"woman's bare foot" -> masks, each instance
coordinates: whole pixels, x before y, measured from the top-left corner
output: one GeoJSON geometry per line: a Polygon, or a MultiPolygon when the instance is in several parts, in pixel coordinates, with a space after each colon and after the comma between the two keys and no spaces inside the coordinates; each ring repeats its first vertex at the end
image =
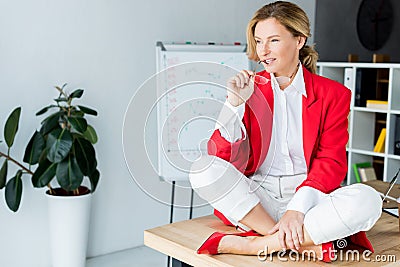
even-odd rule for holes
{"type": "MultiPolygon", "coordinates": [[[[277,237],[277,233],[273,235],[259,236],[252,236],[244,237],[232,235],[227,235],[222,238],[219,243],[218,248],[218,253],[225,253],[247,255],[258,255],[260,250],[268,250],[263,252],[268,254],[282,250],[281,246],[277,237]]],[[[299,255],[304,253],[304,257],[312,259],[317,259],[321,260],[323,257],[322,249],[322,245],[314,245],[312,241],[308,241],[303,243],[303,244],[298,251],[299,255]]]]}
{"type": "Polygon", "coordinates": [[[255,255],[257,254],[253,254],[251,250],[249,250],[251,247],[250,242],[255,239],[260,238],[255,236],[243,237],[232,235],[227,235],[222,238],[219,244],[218,249],[218,253],[229,253],[234,254],[255,255]]]}

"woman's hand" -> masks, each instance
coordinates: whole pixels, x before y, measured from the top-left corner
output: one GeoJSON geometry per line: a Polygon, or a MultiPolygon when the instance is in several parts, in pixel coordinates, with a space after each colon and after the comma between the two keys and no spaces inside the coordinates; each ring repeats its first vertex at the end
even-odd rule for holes
{"type": "Polygon", "coordinates": [[[278,223],[267,233],[269,234],[273,234],[279,230],[278,236],[281,247],[285,249],[289,248],[299,250],[301,244],[304,240],[303,228],[304,220],[304,214],[300,212],[292,210],[288,210],[282,217],[278,223]]]}
{"type": "Polygon", "coordinates": [[[228,87],[228,100],[231,105],[236,107],[248,100],[253,93],[254,91],[254,85],[252,81],[252,77],[251,76],[255,74],[251,71],[243,70],[240,72],[235,76],[231,77],[228,81],[227,85],[228,87]]]}

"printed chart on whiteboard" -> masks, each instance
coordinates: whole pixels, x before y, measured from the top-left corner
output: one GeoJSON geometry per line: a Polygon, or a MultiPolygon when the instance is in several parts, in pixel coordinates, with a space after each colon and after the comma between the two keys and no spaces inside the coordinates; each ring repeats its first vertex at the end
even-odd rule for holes
{"type": "Polygon", "coordinates": [[[187,180],[191,164],[203,154],[207,154],[207,142],[215,127],[218,116],[225,101],[227,93],[226,84],[228,79],[243,69],[249,69],[249,61],[244,51],[245,46],[233,46],[167,45],[157,46],[157,93],[158,165],[158,172],[161,178],[168,181],[187,180]]]}

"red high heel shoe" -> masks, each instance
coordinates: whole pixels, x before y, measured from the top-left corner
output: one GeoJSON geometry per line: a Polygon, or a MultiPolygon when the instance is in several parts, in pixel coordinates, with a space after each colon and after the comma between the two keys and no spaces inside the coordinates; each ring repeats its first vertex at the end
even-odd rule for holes
{"type": "Polygon", "coordinates": [[[322,261],[327,263],[332,262],[333,259],[335,259],[335,256],[333,242],[322,243],[322,261]]]}
{"type": "Polygon", "coordinates": [[[214,210],[214,215],[220,219],[225,225],[230,226],[234,226],[222,213],[215,209],[214,210]]]}
{"type": "Polygon", "coordinates": [[[370,251],[373,253],[374,252],[374,248],[373,248],[371,243],[368,239],[365,231],[361,231],[349,237],[351,243],[352,243],[370,251]]]}
{"type": "Polygon", "coordinates": [[[257,232],[251,231],[247,231],[249,232],[237,233],[226,233],[214,232],[200,247],[197,251],[197,254],[207,254],[214,255],[219,254],[218,251],[218,247],[221,240],[224,236],[230,235],[234,235],[243,237],[250,236],[260,236],[257,232]]]}

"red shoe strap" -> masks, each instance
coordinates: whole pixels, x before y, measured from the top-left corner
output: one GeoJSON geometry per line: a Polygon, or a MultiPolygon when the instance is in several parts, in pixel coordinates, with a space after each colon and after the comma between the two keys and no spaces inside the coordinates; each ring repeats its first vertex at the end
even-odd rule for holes
{"type": "Polygon", "coordinates": [[[220,219],[225,225],[230,226],[234,226],[222,213],[215,209],[214,210],[214,215],[220,219]]]}
{"type": "Polygon", "coordinates": [[[336,255],[335,254],[333,243],[333,242],[322,243],[322,261],[326,262],[330,262],[335,259],[336,255]]]}

